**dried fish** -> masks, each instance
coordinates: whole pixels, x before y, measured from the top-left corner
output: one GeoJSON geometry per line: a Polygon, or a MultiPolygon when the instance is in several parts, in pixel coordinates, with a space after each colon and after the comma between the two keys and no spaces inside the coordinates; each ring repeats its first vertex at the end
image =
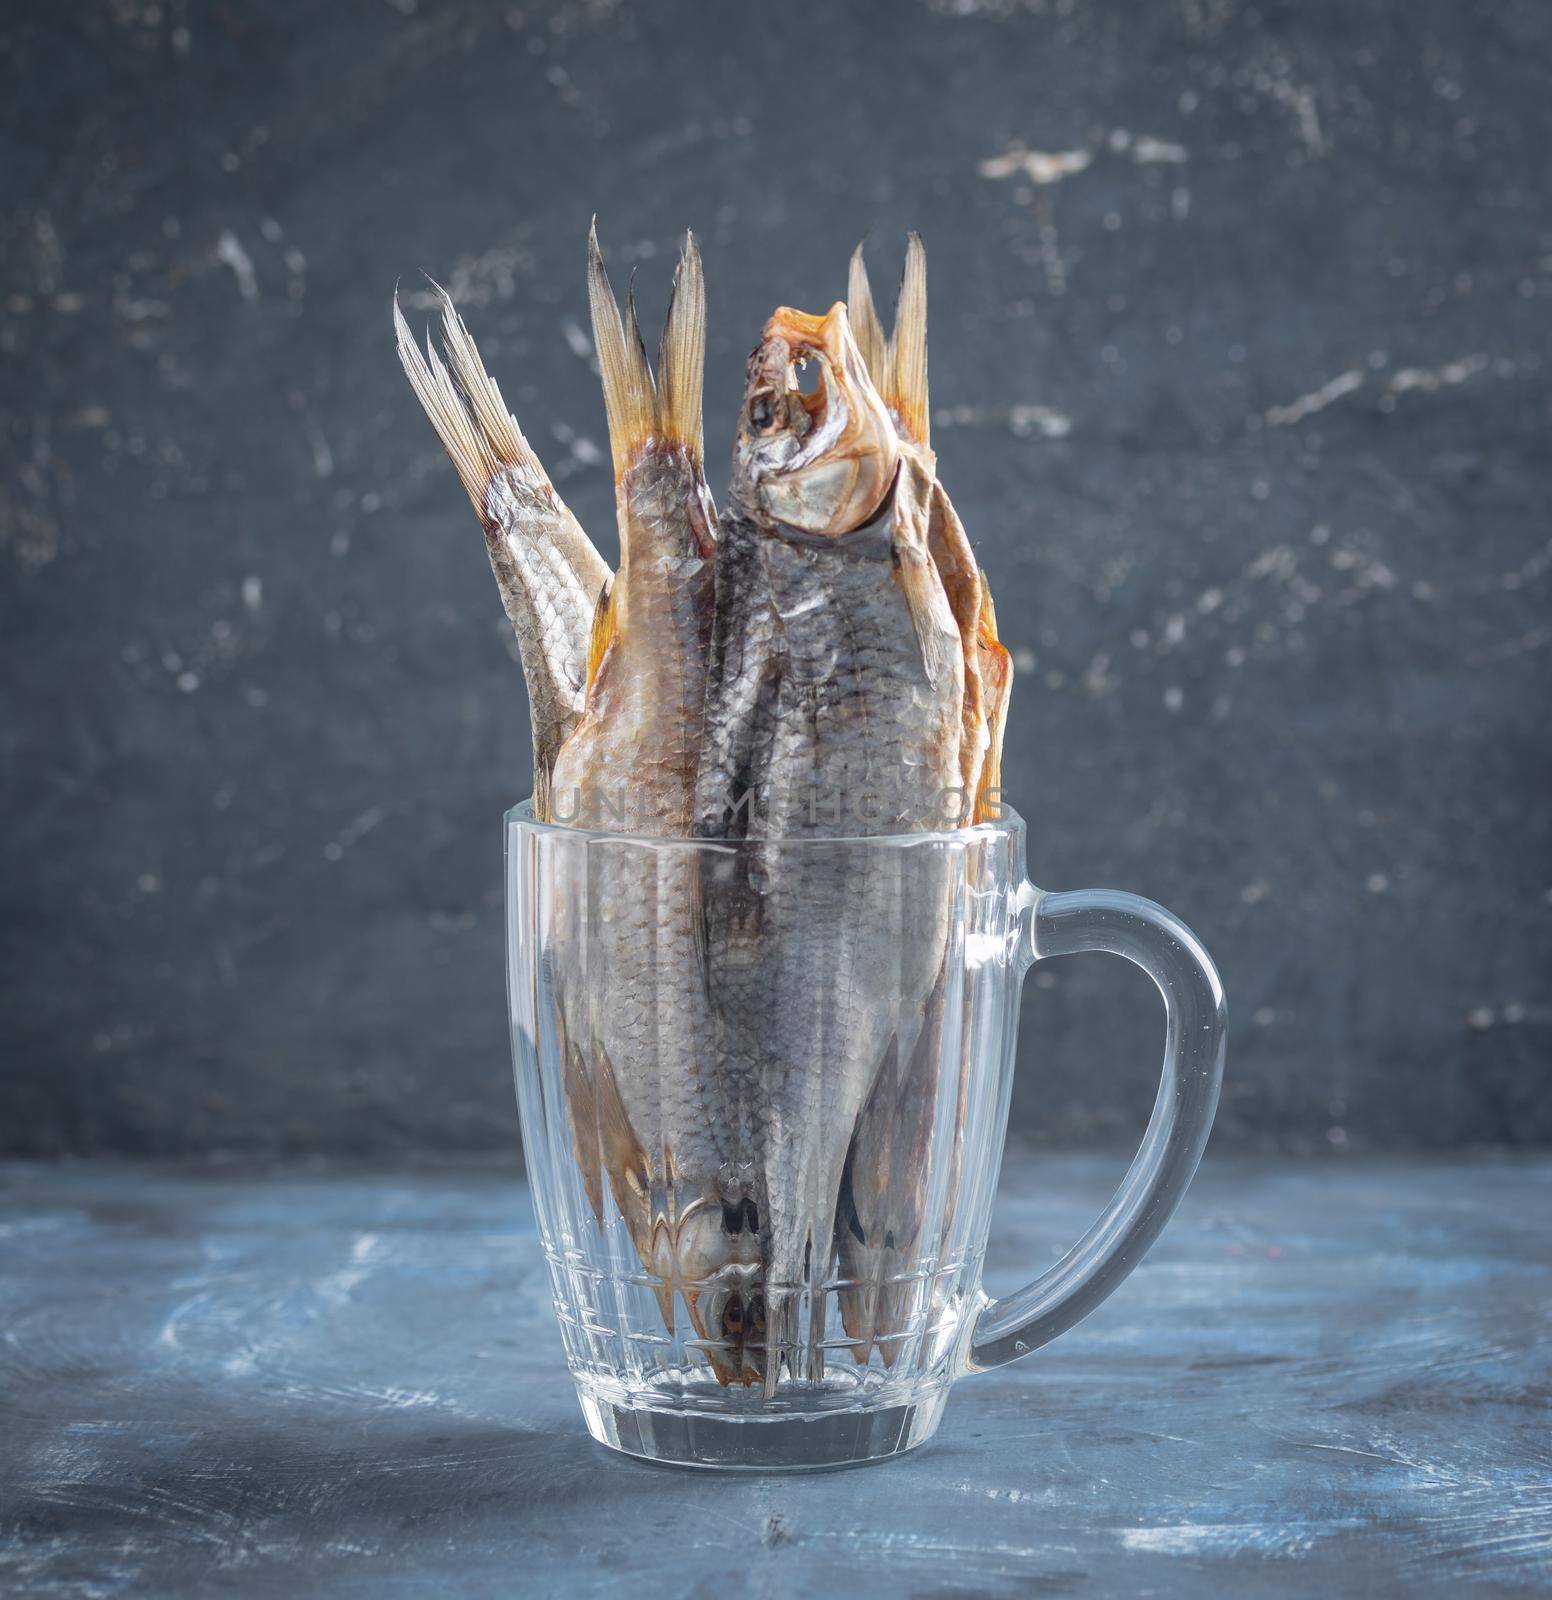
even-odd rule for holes
{"type": "Polygon", "coordinates": [[[901,472],[898,437],[851,331],[844,304],[820,318],[783,308],[768,323],[748,374],[728,516],[739,537],[718,574],[719,638],[746,632],[751,610],[764,614],[763,647],[755,663],[708,686],[703,747],[714,759],[735,748],[737,760],[703,765],[700,822],[735,816],[743,843],[727,876],[705,888],[706,970],[724,1058],[747,1089],[765,1301],[765,1389],[773,1393],[783,1369],[814,1381],[822,1374],[823,1285],[830,1272],[844,1163],[858,1117],[887,1059],[914,1060],[948,922],[942,864],[912,852],[883,859],[856,841],[921,825],[936,795],[958,783],[963,667],[957,627],[927,547],[928,512],[918,475],[901,472]],[[901,952],[889,937],[907,904],[923,936],[901,952]],[[734,769],[746,792],[708,793],[707,774],[734,769]],[[819,387],[803,394],[792,370],[804,360],[819,364],[819,387]],[[797,1319],[806,1292],[811,1316],[806,1339],[797,1319]],[[761,558],[751,593],[750,549],[761,558]]]}
{"type": "MultiPolygon", "coordinates": [[[[683,849],[652,852],[602,841],[589,854],[586,908],[590,962],[565,999],[574,1128],[592,1112],[595,1144],[580,1140],[584,1162],[597,1158],[642,1262],[657,1279],[665,1323],[672,1331],[676,1291],[724,1382],[746,1377],[736,1340],[729,1350],[723,1327],[743,1328],[747,1301],[743,1289],[758,1249],[753,1233],[726,1227],[743,1200],[733,1142],[736,1120],[712,1051],[712,1016],[699,975],[700,891],[694,857],[683,849]]],[[[594,233],[589,242],[589,289],[614,461],[622,564],[594,619],[585,710],[557,758],[552,785],[557,814],[594,823],[610,795],[628,802],[630,831],[669,838],[690,835],[712,612],[717,518],[703,472],[701,382],[705,303],[701,263],[693,238],[685,240],[655,377],[647,361],[631,296],[622,322],[594,233]]]]}
{"type": "Polygon", "coordinates": [[[564,1081],[580,1177],[602,1225],[611,1196],[673,1332],[681,1297],[699,1347],[724,1384],[820,1379],[829,1290],[857,1360],[893,1362],[923,1288],[924,1155],[939,1108],[939,1076],[965,1026],[948,991],[951,870],[943,850],[869,851],[861,841],[992,815],[1011,676],[985,577],[938,475],[929,437],[925,251],[911,235],[892,331],[884,335],[858,247],[845,302],[821,316],[778,308],[748,362],[728,504],[720,522],[704,477],[701,408],[705,296],[699,252],[687,236],[654,376],[629,295],[622,319],[593,233],[589,240],[589,294],[610,430],[622,559],[613,578],[545,478],[444,295],[446,361],[417,353],[395,306],[401,360],[479,511],[530,688],[540,815],[591,825],[614,821],[623,836],[589,843],[586,892],[554,915],[586,920],[587,969],[562,987],[564,1081]],[[702,872],[695,851],[632,846],[629,835],[723,839],[734,847],[702,872]],[[820,379],[807,393],[797,375],[812,362],[820,379]]]}
{"type": "MultiPolygon", "coordinates": [[[[896,1055],[886,1060],[857,1122],[846,1165],[835,1241],[842,1285],[838,1292],[842,1319],[859,1361],[867,1361],[875,1342],[886,1367],[893,1361],[926,1241],[921,1240],[925,1164],[916,1154],[926,1148],[936,1114],[941,1043],[958,1036],[958,1081],[953,1099],[957,1123],[966,1108],[972,1037],[969,1015],[958,1017],[958,1031],[949,1029],[944,986],[939,983],[927,998],[917,1052],[908,1062],[896,1055]]],[[[959,631],[964,676],[956,818],[979,821],[994,814],[1000,780],[1000,756],[1012,662],[997,640],[989,586],[937,471],[929,434],[926,265],[921,239],[911,234],[892,333],[886,338],[877,313],[860,244],[850,259],[847,301],[863,351],[901,439],[901,474],[913,478],[929,509],[927,543],[959,631]]],[[[944,1239],[952,1223],[959,1143],[956,1126],[954,1175],[942,1230],[944,1239]]]]}
{"type": "Polygon", "coordinates": [[[393,317],[399,356],[404,370],[454,465],[480,520],[503,605],[516,634],[529,695],[533,742],[535,805],[541,818],[549,815],[550,774],[557,754],[582,714],[591,621],[597,597],[608,576],[608,567],[552,486],[540,460],[507,410],[447,292],[433,284],[441,303],[445,364],[427,338],[425,357],[419,352],[394,296],[393,317]]]}
{"type": "Polygon", "coordinates": [[[926,254],[918,234],[908,237],[906,262],[892,334],[886,340],[876,311],[860,243],[850,261],[847,307],[860,331],[858,340],[899,432],[907,467],[925,481],[931,504],[929,546],[959,627],[965,674],[961,747],[961,789],[967,798],[963,819],[979,821],[990,815],[986,768],[1000,771],[1002,724],[985,684],[988,676],[996,680],[1004,711],[1012,663],[996,638],[994,618],[983,619],[991,610],[990,590],[959,518],[938,475],[930,443],[926,325],[926,254]]]}

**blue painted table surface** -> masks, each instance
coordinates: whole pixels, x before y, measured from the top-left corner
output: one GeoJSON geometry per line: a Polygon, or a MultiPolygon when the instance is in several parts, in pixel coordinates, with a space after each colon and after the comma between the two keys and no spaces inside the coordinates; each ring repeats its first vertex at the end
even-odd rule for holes
{"type": "MultiPolygon", "coordinates": [[[[712,1600],[820,1592],[870,1596],[1530,1593],[1552,1583],[1552,1161],[1298,1165],[1209,1159],[1173,1228],[1116,1296],[1075,1332],[1016,1366],[962,1380],[935,1443],[891,1465],[815,1477],[703,1477],[616,1459],[585,1437],[563,1364],[525,1190],[511,1169],[387,1175],[321,1169],[238,1175],[93,1165],[0,1166],[0,1591],[9,1596],[668,1595],[712,1600]]],[[[1120,1162],[1043,1156],[1009,1158],[997,1218],[988,1287],[1009,1287],[1072,1240],[1108,1196],[1120,1162]]]]}

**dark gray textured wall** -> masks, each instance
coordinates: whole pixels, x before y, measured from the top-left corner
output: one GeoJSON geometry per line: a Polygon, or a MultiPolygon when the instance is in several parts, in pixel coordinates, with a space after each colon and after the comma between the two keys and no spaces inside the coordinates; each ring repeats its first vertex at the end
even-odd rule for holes
{"type": "MultiPolygon", "coordinates": [[[[612,542],[602,409],[585,357],[582,242],[590,213],[656,319],[678,229],[700,231],[712,296],[707,428],[714,459],[729,443],[743,355],[773,303],[828,304],[863,233],[886,280],[907,227],[925,232],[932,262],[933,392],[942,469],[990,571],[1021,671],[1008,742],[1009,793],[1032,820],[1032,869],[1050,887],[1119,884],[1166,901],[1196,927],[1222,963],[1235,1020],[1220,1140],[1244,1146],[1428,1145],[1551,1138],[1552,854],[1548,848],[1549,584],[1552,16],[1537,3],[1099,4],[998,0],[749,7],[609,3],[123,4],[7,7],[0,145],[0,476],[5,1072],[0,1149],[419,1153],[512,1141],[502,986],[498,819],[528,772],[522,686],[471,513],[393,361],[387,300],[401,274],[420,321],[419,267],[451,286],[515,409],[586,525],[612,542]]],[[[1038,973],[1028,990],[1016,1118],[1032,1137],[1085,1141],[1131,1136],[1151,1098],[1158,1024],[1144,981],[1093,957],[1038,973]]]]}

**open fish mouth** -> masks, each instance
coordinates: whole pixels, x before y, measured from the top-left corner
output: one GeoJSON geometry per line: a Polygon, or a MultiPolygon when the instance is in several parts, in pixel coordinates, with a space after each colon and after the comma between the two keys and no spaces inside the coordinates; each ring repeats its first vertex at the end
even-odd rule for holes
{"type": "Polygon", "coordinates": [[[898,460],[898,436],[853,335],[844,303],[838,302],[823,317],[781,306],[769,320],[750,363],[740,447],[745,452],[750,484],[763,509],[777,522],[807,533],[833,536],[852,531],[875,515],[888,494],[898,460]],[[811,362],[817,369],[817,383],[805,391],[799,377],[811,362]]]}
{"type": "Polygon", "coordinates": [[[671,1231],[661,1219],[655,1229],[651,1264],[658,1279],[660,1297],[679,1293],[688,1312],[694,1336],[689,1343],[703,1352],[723,1384],[757,1382],[763,1369],[765,1314],[758,1234],[745,1212],[746,1202],[730,1205],[720,1197],[703,1196],[690,1203],[671,1231]]]}
{"type": "Polygon", "coordinates": [[[833,328],[827,328],[827,319],[784,307],[777,310],[767,324],[763,348],[768,356],[764,366],[770,380],[751,395],[751,425],[756,432],[773,432],[778,419],[784,418],[796,441],[806,445],[801,455],[818,454],[833,437],[820,431],[833,417],[839,424],[846,412],[845,394],[841,387],[845,351],[833,328]],[[819,383],[806,391],[799,378],[811,362],[817,367],[819,383]]]}

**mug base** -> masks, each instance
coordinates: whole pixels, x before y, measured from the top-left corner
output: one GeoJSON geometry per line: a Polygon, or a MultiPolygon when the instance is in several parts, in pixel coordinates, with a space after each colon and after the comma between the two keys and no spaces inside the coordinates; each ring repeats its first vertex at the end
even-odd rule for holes
{"type": "Polygon", "coordinates": [[[713,1413],[651,1406],[647,1395],[628,1404],[578,1388],[579,1401],[590,1433],[599,1443],[637,1459],[676,1467],[749,1472],[818,1471],[889,1460],[929,1440],[937,1429],[948,1394],[946,1383],[904,1403],[808,1413],[788,1410],[773,1415],[713,1413]]]}

